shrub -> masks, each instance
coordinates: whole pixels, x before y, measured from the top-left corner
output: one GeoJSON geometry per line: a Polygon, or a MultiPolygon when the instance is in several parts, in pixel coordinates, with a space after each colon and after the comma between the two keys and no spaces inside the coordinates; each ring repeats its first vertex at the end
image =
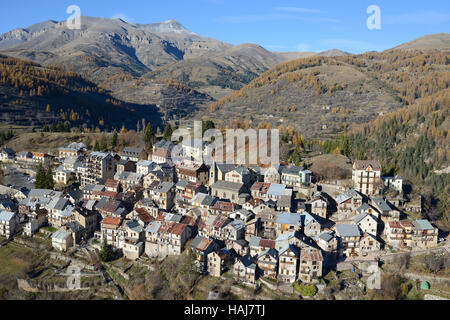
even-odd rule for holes
{"type": "Polygon", "coordinates": [[[294,283],[294,289],[302,296],[313,296],[317,293],[317,289],[315,285],[302,284],[294,283]]]}

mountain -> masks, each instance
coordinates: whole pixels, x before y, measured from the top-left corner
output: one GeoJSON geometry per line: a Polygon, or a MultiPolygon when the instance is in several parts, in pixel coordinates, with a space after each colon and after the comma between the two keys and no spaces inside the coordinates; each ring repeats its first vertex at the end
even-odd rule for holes
{"type": "Polygon", "coordinates": [[[156,105],[137,105],[124,102],[114,98],[93,83],[84,79],[79,74],[55,67],[44,67],[36,63],[0,55],[0,121],[12,124],[42,128],[46,124],[48,125],[67,122],[72,127],[84,127],[93,129],[97,127],[105,129],[118,128],[124,126],[129,129],[135,129],[137,122],[144,118],[156,126],[161,126],[161,115],[156,105]]]}
{"type": "Polygon", "coordinates": [[[218,122],[226,123],[227,119],[245,118],[252,126],[270,123],[272,127],[289,126],[300,129],[305,137],[322,139],[343,132],[344,128],[368,122],[413,102],[418,98],[424,97],[449,86],[449,73],[448,56],[447,52],[435,51],[428,52],[395,50],[390,52],[328,57],[316,56],[294,60],[279,65],[265,72],[241,89],[211,104],[202,116],[208,115],[218,122]]]}
{"type": "Polygon", "coordinates": [[[81,17],[81,30],[68,30],[65,20],[61,22],[49,21],[37,24],[25,29],[17,29],[0,36],[0,48],[6,55],[29,59],[47,65],[54,64],[63,65],[72,70],[76,70],[81,74],[96,82],[100,82],[115,72],[123,72],[135,75],[140,75],[169,63],[175,62],[186,58],[200,56],[206,53],[224,50],[232,46],[220,41],[200,36],[188,31],[177,22],[172,20],[161,23],[144,25],[128,23],[118,19],[107,19],[88,17],[81,17]]]}
{"type": "Polygon", "coordinates": [[[439,33],[437,34],[433,34],[424,36],[411,41],[400,45],[391,49],[392,50],[406,50],[410,49],[417,50],[450,50],[450,33],[439,33]]]}
{"type": "MultiPolygon", "coordinates": [[[[188,30],[175,20],[171,20],[160,23],[144,24],[127,23],[120,19],[107,19],[88,17],[81,17],[81,30],[69,30],[65,22],[48,21],[36,24],[24,29],[17,29],[0,35],[0,52],[6,55],[33,61],[46,66],[54,65],[63,66],[68,70],[77,72],[85,78],[108,90],[120,99],[127,98],[132,95],[126,93],[127,88],[136,84],[149,84],[144,88],[142,96],[139,92],[133,92],[133,101],[141,103],[149,100],[162,106],[167,100],[167,92],[158,91],[167,80],[174,79],[203,92],[195,95],[195,104],[201,105],[210,102],[212,96],[221,97],[243,86],[268,69],[284,61],[283,57],[268,51],[257,45],[245,44],[236,46],[198,35],[188,30]],[[127,80],[121,85],[123,79],[127,80]]],[[[175,113],[181,113],[186,106],[184,102],[173,106],[175,113]]],[[[184,96],[188,101],[192,96],[184,96]]]]}
{"type": "Polygon", "coordinates": [[[219,98],[241,88],[266,70],[285,61],[283,57],[267,50],[258,45],[250,44],[243,44],[231,47],[221,52],[187,59],[161,67],[145,75],[144,78],[153,79],[176,79],[194,88],[207,93],[215,98],[219,98]]]}

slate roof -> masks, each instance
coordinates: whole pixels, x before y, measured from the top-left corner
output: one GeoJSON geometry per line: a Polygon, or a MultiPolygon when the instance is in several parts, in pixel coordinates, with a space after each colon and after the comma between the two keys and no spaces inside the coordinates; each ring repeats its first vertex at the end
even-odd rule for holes
{"type": "Polygon", "coordinates": [[[266,255],[268,255],[275,259],[279,258],[278,257],[278,253],[277,250],[274,249],[274,248],[270,248],[266,250],[259,254],[258,259],[266,255]]]}
{"type": "Polygon", "coordinates": [[[389,211],[393,209],[389,206],[389,205],[383,198],[377,197],[372,197],[372,200],[381,211],[389,211]]]}
{"type": "Polygon", "coordinates": [[[70,236],[70,233],[64,230],[60,229],[53,233],[51,237],[52,239],[56,239],[63,240],[70,236]]]}
{"type": "Polygon", "coordinates": [[[283,212],[278,215],[277,223],[280,224],[294,225],[301,226],[301,215],[297,213],[289,213],[283,212]]]}
{"type": "Polygon", "coordinates": [[[303,168],[296,166],[289,166],[291,167],[286,167],[282,168],[282,174],[297,175],[299,175],[300,171],[304,170],[303,169],[303,168]]]}
{"type": "Polygon", "coordinates": [[[168,193],[174,185],[174,183],[170,182],[162,182],[153,190],[162,193],[168,193]]]}
{"type": "Polygon", "coordinates": [[[218,181],[211,186],[212,189],[222,189],[239,192],[242,188],[244,185],[241,183],[237,183],[226,181],[218,181]]]}
{"type": "Polygon", "coordinates": [[[290,245],[287,246],[280,249],[278,255],[279,256],[283,255],[286,251],[291,250],[297,257],[299,254],[299,252],[296,247],[290,244],[290,245]]]}
{"type": "Polygon", "coordinates": [[[256,269],[256,265],[253,262],[251,258],[250,254],[248,254],[243,257],[239,259],[246,268],[256,269]]]}
{"type": "Polygon", "coordinates": [[[286,187],[284,184],[271,184],[269,188],[268,187],[267,195],[281,196],[284,195],[284,194],[286,187]]]}
{"type": "Polygon", "coordinates": [[[7,211],[4,211],[0,212],[0,221],[10,221],[14,215],[14,213],[12,212],[7,211]]]}
{"type": "Polygon", "coordinates": [[[133,220],[129,220],[125,222],[125,223],[127,227],[135,232],[140,233],[144,231],[143,227],[137,222],[139,221],[133,220]]]}
{"type": "Polygon", "coordinates": [[[360,232],[357,226],[353,224],[336,224],[336,229],[338,233],[341,237],[356,237],[360,236],[360,232]]]}
{"type": "Polygon", "coordinates": [[[359,214],[352,219],[352,221],[356,223],[357,224],[366,217],[369,215],[365,213],[361,213],[359,214]]]}
{"type": "Polygon", "coordinates": [[[354,167],[358,170],[365,170],[368,166],[372,166],[373,170],[381,170],[381,166],[378,160],[356,160],[354,163],[354,167]]]}
{"type": "Polygon", "coordinates": [[[224,174],[233,170],[237,167],[236,166],[235,164],[225,163],[216,163],[217,168],[224,174]]]}
{"type": "Polygon", "coordinates": [[[421,219],[423,220],[418,220],[412,221],[412,224],[417,228],[421,230],[434,230],[433,226],[432,226],[428,220],[421,219]]]}
{"type": "Polygon", "coordinates": [[[321,233],[317,236],[321,239],[327,242],[333,239],[333,235],[330,233],[325,231],[321,233]]]}

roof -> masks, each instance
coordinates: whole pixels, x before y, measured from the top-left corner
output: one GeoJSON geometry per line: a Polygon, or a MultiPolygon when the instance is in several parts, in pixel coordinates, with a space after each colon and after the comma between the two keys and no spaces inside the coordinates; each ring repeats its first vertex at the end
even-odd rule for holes
{"type": "Polygon", "coordinates": [[[173,143],[164,139],[163,139],[159,141],[153,145],[154,147],[159,148],[164,148],[168,149],[172,147],[173,145],[173,143]]]}
{"type": "Polygon", "coordinates": [[[15,213],[7,211],[4,211],[0,212],[0,220],[3,221],[9,221],[14,217],[15,213]]]}
{"type": "Polygon", "coordinates": [[[301,171],[304,169],[297,166],[292,166],[288,167],[285,167],[281,169],[282,174],[297,175],[299,175],[300,171],[301,171]]]}
{"type": "Polygon", "coordinates": [[[316,222],[316,220],[312,215],[305,211],[306,212],[301,213],[300,216],[302,225],[305,226],[312,222],[316,222]]]}
{"type": "Polygon", "coordinates": [[[276,238],[276,241],[286,241],[294,237],[295,237],[295,231],[287,233],[284,233],[280,235],[276,238]]]}
{"type": "Polygon", "coordinates": [[[174,185],[174,183],[170,182],[161,182],[157,187],[153,189],[156,192],[163,193],[167,193],[171,190],[174,185]]]}
{"type": "Polygon", "coordinates": [[[274,248],[270,248],[266,250],[259,254],[258,259],[266,255],[268,255],[275,259],[277,259],[278,255],[277,249],[276,251],[274,248]]]}
{"type": "Polygon", "coordinates": [[[183,189],[188,185],[189,181],[185,180],[180,180],[176,183],[176,187],[178,188],[182,188],[183,189]]]}
{"type": "Polygon", "coordinates": [[[336,201],[339,205],[340,204],[354,197],[360,196],[360,195],[356,190],[352,189],[350,189],[350,190],[336,197],[336,201]]]}
{"type": "Polygon", "coordinates": [[[187,225],[186,224],[176,223],[174,223],[169,232],[176,235],[180,236],[184,231],[187,227],[187,225]]]}
{"type": "Polygon", "coordinates": [[[122,218],[118,217],[108,216],[101,221],[101,224],[105,224],[112,225],[120,226],[122,221],[122,218]]]}
{"type": "Polygon", "coordinates": [[[284,194],[286,187],[284,184],[271,184],[269,188],[268,189],[267,194],[270,195],[280,196],[284,195],[284,194]]]}
{"type": "Polygon", "coordinates": [[[246,168],[242,166],[240,166],[236,168],[232,171],[234,171],[240,175],[241,175],[241,176],[250,174],[249,170],[246,168]]]}
{"type": "Polygon", "coordinates": [[[165,159],[169,158],[170,154],[170,150],[169,150],[165,148],[157,148],[153,154],[152,153],[152,158],[153,156],[160,157],[165,159]]]}
{"type": "Polygon", "coordinates": [[[236,191],[239,192],[242,188],[245,185],[241,183],[237,183],[226,181],[218,181],[212,185],[211,188],[213,189],[217,188],[218,189],[224,189],[232,191],[236,191]]]}
{"type": "Polygon", "coordinates": [[[283,212],[285,213],[280,213],[276,222],[280,224],[295,225],[300,226],[301,224],[301,215],[297,213],[287,213],[283,212]]]}
{"type": "Polygon", "coordinates": [[[47,206],[49,210],[63,210],[69,203],[68,199],[64,198],[53,198],[47,206]]]}
{"type": "Polygon", "coordinates": [[[138,222],[137,220],[127,220],[125,223],[126,227],[138,233],[143,232],[144,229],[143,228],[138,222]]]}
{"type": "Polygon", "coordinates": [[[255,182],[250,189],[251,190],[257,190],[265,194],[270,186],[271,185],[270,183],[262,182],[255,182]]]}
{"type": "Polygon", "coordinates": [[[421,230],[434,230],[434,228],[430,223],[428,220],[422,219],[423,220],[418,220],[412,221],[412,224],[417,228],[421,230]]]}
{"type": "Polygon", "coordinates": [[[325,231],[321,233],[318,235],[318,239],[319,238],[327,242],[333,239],[335,237],[330,233],[325,231]]]}
{"type": "Polygon", "coordinates": [[[369,204],[364,202],[358,209],[357,207],[357,212],[360,213],[364,212],[362,211],[366,211],[372,208],[371,207],[369,204]]]}
{"type": "Polygon", "coordinates": [[[113,213],[119,208],[121,204],[120,201],[115,200],[113,199],[109,199],[105,204],[102,209],[103,211],[107,211],[108,212],[113,213]]]}
{"type": "Polygon", "coordinates": [[[357,224],[361,221],[366,217],[369,215],[365,213],[361,213],[359,214],[352,219],[352,221],[356,223],[357,224]]]}
{"type": "Polygon", "coordinates": [[[389,206],[389,205],[383,198],[377,197],[372,197],[372,200],[375,205],[382,211],[389,211],[393,209],[389,206]]]}
{"type": "Polygon", "coordinates": [[[63,240],[72,235],[68,232],[64,230],[60,229],[53,233],[51,237],[52,239],[56,239],[63,240]]]}
{"type": "Polygon", "coordinates": [[[292,202],[292,197],[287,195],[282,195],[277,201],[277,207],[290,207],[292,202]]]}
{"type": "Polygon", "coordinates": [[[133,154],[139,155],[143,150],[142,148],[125,147],[122,151],[122,153],[133,154]]]}
{"type": "Polygon", "coordinates": [[[336,229],[338,233],[341,237],[353,237],[360,236],[360,232],[358,228],[355,224],[336,224],[336,229]]]}
{"type": "Polygon", "coordinates": [[[358,170],[364,170],[368,168],[370,165],[373,169],[374,170],[381,170],[381,166],[378,160],[356,160],[353,165],[354,168],[358,170]]]}
{"type": "Polygon", "coordinates": [[[53,197],[58,197],[62,196],[62,192],[52,190],[48,189],[31,189],[28,195],[29,198],[33,198],[48,197],[52,196],[53,197]]]}
{"type": "Polygon", "coordinates": [[[303,248],[300,253],[300,260],[315,261],[323,261],[323,257],[321,251],[317,249],[313,248],[303,248]]]}
{"type": "Polygon", "coordinates": [[[278,255],[280,256],[282,255],[289,250],[293,252],[297,257],[299,253],[299,252],[296,247],[290,244],[290,245],[287,246],[280,249],[278,255]]]}
{"type": "Polygon", "coordinates": [[[148,224],[148,225],[145,229],[146,232],[153,233],[157,233],[162,223],[157,221],[153,221],[148,224]]]}
{"type": "Polygon", "coordinates": [[[251,258],[250,254],[248,254],[238,260],[247,268],[256,269],[256,265],[253,262],[251,258]]]}
{"type": "Polygon", "coordinates": [[[233,170],[237,167],[236,166],[235,164],[225,163],[216,163],[217,168],[224,174],[233,170]]]}
{"type": "Polygon", "coordinates": [[[213,242],[214,241],[210,239],[205,237],[197,236],[191,243],[191,247],[200,251],[204,251],[208,249],[208,248],[213,242]],[[195,247],[192,245],[196,244],[196,246],[195,247]],[[193,241],[197,239],[197,240],[198,241],[193,241]],[[200,238],[198,239],[196,238],[200,238]]]}

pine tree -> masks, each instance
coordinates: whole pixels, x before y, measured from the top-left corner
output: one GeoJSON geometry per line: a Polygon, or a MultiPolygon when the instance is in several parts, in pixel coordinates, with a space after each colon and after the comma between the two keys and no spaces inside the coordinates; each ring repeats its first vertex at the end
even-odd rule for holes
{"type": "Polygon", "coordinates": [[[98,140],[96,140],[94,146],[94,151],[100,151],[100,148],[98,140]]]}
{"type": "Polygon", "coordinates": [[[117,147],[118,141],[118,133],[116,129],[114,129],[111,143],[112,147],[112,149],[115,149],[117,147]]]}
{"type": "Polygon", "coordinates": [[[171,127],[170,123],[166,123],[168,124],[165,126],[164,134],[163,135],[163,139],[167,140],[165,141],[170,141],[173,131],[172,127],[171,127]]]}
{"type": "Polygon", "coordinates": [[[45,184],[44,188],[47,189],[53,189],[54,187],[53,173],[52,172],[51,166],[49,166],[45,175],[45,184]]]}
{"type": "Polygon", "coordinates": [[[105,151],[108,149],[108,146],[106,137],[104,133],[103,132],[101,139],[100,146],[100,150],[105,151]]]}
{"type": "Polygon", "coordinates": [[[40,163],[37,169],[37,171],[35,179],[35,188],[40,189],[45,188],[46,173],[42,163],[40,163]]]}
{"type": "Polygon", "coordinates": [[[112,261],[114,256],[111,246],[108,245],[106,239],[104,239],[101,251],[100,252],[100,257],[103,262],[107,262],[112,261]]]}
{"type": "Polygon", "coordinates": [[[144,141],[146,145],[149,149],[151,149],[154,141],[154,137],[155,137],[153,129],[150,123],[145,127],[144,132],[144,141]]]}

